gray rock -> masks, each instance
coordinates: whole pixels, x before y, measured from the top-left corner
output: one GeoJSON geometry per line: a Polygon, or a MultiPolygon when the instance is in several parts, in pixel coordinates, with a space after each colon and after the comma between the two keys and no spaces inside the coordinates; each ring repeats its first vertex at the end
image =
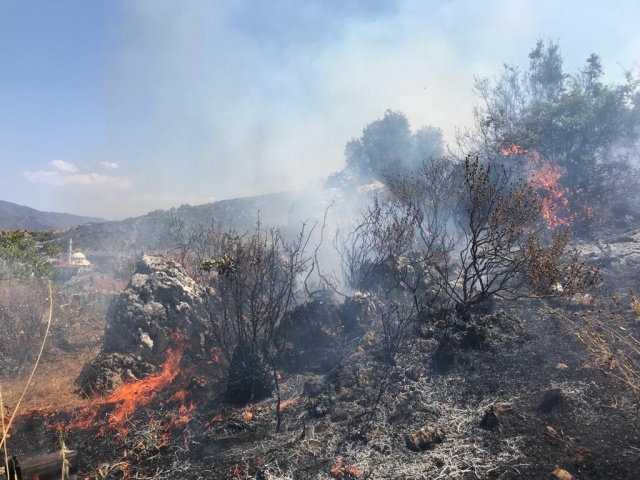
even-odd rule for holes
{"type": "Polygon", "coordinates": [[[151,373],[165,362],[168,349],[175,348],[179,345],[191,359],[207,359],[210,345],[209,325],[204,307],[204,291],[179,265],[160,256],[144,255],[129,285],[119,296],[115,297],[109,307],[102,351],[96,359],[86,366],[77,382],[83,391],[87,392],[112,390],[121,381],[151,373]],[[136,368],[135,363],[152,367],[136,368]]]}

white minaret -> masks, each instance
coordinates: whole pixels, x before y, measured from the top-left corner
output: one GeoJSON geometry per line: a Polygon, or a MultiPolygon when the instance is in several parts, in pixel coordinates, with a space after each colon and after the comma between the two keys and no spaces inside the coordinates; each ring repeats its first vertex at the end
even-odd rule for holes
{"type": "Polygon", "coordinates": [[[72,242],[72,238],[70,238],[69,241],[69,246],[68,259],[68,263],[71,263],[72,257],[72,249],[73,251],[72,242]]]}

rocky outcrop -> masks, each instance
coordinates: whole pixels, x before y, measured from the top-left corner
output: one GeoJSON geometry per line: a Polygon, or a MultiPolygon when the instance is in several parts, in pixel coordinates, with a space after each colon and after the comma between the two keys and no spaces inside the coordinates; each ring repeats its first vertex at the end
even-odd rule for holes
{"type": "Polygon", "coordinates": [[[210,348],[207,322],[204,307],[204,291],[185,272],[181,266],[162,257],[145,255],[138,264],[134,275],[126,290],[112,301],[107,314],[107,323],[102,350],[98,357],[86,365],[76,383],[85,394],[110,391],[124,380],[134,380],[154,372],[165,362],[168,349],[181,348],[186,359],[205,359],[210,348]]]}

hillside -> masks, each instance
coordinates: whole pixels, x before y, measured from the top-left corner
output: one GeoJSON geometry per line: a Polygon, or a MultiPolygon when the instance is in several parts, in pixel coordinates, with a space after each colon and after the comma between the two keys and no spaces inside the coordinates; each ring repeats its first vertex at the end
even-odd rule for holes
{"type": "Polygon", "coordinates": [[[261,222],[266,225],[286,226],[289,210],[297,195],[289,192],[225,200],[196,206],[185,205],[167,210],[156,210],[145,215],[122,220],[84,225],[60,232],[57,236],[57,240],[61,246],[67,246],[69,238],[73,238],[74,245],[86,252],[98,252],[159,251],[170,247],[169,229],[173,220],[180,219],[187,226],[209,224],[214,220],[220,223],[224,229],[247,230],[254,226],[259,217],[261,222]]]}
{"type": "Polygon", "coordinates": [[[51,230],[74,227],[85,224],[90,223],[104,222],[106,220],[95,217],[87,217],[64,213],[48,212],[41,211],[28,207],[0,200],[0,229],[43,230],[51,230]]]}

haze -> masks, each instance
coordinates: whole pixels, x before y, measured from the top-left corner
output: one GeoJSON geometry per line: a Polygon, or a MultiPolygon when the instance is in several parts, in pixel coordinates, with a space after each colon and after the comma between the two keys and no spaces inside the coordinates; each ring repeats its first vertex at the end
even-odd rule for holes
{"type": "Polygon", "coordinates": [[[447,140],[453,143],[455,130],[471,124],[473,77],[497,75],[503,63],[524,65],[538,37],[559,41],[568,71],[576,70],[593,51],[601,56],[607,81],[621,81],[624,69],[636,66],[640,43],[636,20],[640,17],[640,3],[629,1],[433,1],[293,1],[251,2],[165,1],[152,0],[100,2],[4,2],[0,7],[0,59],[4,70],[0,78],[0,199],[40,209],[117,219],[142,214],[155,209],[300,188],[344,167],[344,145],[388,109],[404,111],[414,128],[427,124],[442,128],[447,140]]]}

